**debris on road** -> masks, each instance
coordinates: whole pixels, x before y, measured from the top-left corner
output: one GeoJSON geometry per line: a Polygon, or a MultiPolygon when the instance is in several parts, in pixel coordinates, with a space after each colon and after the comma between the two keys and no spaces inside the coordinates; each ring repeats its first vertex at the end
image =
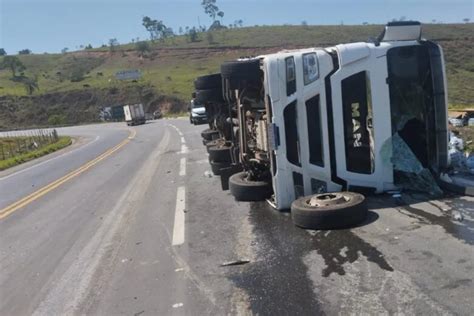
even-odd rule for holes
{"type": "Polygon", "coordinates": [[[208,171],[205,171],[204,174],[205,177],[211,178],[213,175],[212,176],[212,172],[208,171]]]}
{"type": "Polygon", "coordinates": [[[184,271],[184,268],[179,268],[175,269],[175,272],[180,272],[184,271]]]}
{"type": "Polygon", "coordinates": [[[182,303],[177,303],[172,306],[174,308],[178,308],[184,306],[184,304],[182,303]]]}
{"type": "Polygon", "coordinates": [[[464,220],[462,219],[464,219],[462,214],[458,211],[454,211],[452,214],[453,219],[460,222],[464,220]]]}
{"type": "Polygon", "coordinates": [[[230,266],[241,265],[245,264],[250,263],[250,260],[244,259],[240,260],[238,260],[225,262],[221,264],[221,267],[230,266]]]}

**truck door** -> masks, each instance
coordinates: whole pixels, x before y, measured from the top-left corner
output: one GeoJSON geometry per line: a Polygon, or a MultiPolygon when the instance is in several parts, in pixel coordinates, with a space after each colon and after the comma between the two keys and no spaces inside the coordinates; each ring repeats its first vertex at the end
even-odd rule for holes
{"type": "Polygon", "coordinates": [[[363,44],[351,44],[338,47],[341,65],[338,71],[331,77],[334,129],[335,155],[332,159],[336,159],[337,176],[346,182],[348,189],[362,188],[381,192],[384,188],[384,183],[393,183],[393,176],[379,154],[385,140],[391,137],[391,127],[388,88],[386,82],[387,75],[386,58],[371,56],[369,48],[363,44]]]}

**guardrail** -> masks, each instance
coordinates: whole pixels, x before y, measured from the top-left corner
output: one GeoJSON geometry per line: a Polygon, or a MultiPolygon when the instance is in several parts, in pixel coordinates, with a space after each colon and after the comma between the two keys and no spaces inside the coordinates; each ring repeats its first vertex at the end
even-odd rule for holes
{"type": "Polygon", "coordinates": [[[5,160],[35,150],[39,149],[47,145],[57,142],[59,138],[56,129],[38,129],[36,130],[18,131],[0,132],[0,160],[5,160]]]}

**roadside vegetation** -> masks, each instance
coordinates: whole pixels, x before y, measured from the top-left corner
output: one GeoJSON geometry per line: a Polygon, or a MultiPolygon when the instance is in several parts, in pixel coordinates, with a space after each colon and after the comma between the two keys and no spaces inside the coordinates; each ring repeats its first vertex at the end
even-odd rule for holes
{"type": "MultiPolygon", "coordinates": [[[[143,102],[146,113],[160,108],[165,116],[168,112],[172,115],[186,110],[193,87],[193,80],[198,76],[219,72],[221,62],[244,56],[253,56],[275,52],[284,49],[307,47],[325,47],[346,42],[365,41],[378,35],[383,29],[383,25],[350,25],[320,26],[308,25],[303,21],[299,26],[260,26],[244,27],[241,19],[227,25],[223,24],[224,13],[218,7],[215,0],[204,0],[201,5],[209,18],[210,27],[183,26],[176,31],[166,26],[166,22],[146,15],[141,22],[149,34],[149,39],[132,38],[128,44],[120,44],[114,37],[101,47],[93,47],[89,44],[80,46],[79,50],[74,51],[64,48],[61,54],[33,54],[28,50],[21,54],[0,56],[0,130],[13,127],[40,126],[51,126],[50,116],[61,117],[61,124],[71,124],[98,121],[101,107],[143,102]],[[116,73],[125,70],[138,70],[142,76],[133,80],[117,80],[116,73]]],[[[474,23],[458,24],[424,24],[423,36],[441,44],[445,51],[450,108],[474,108],[474,23]]]]}
{"type": "Polygon", "coordinates": [[[459,133],[459,137],[464,140],[464,150],[467,154],[472,153],[474,152],[474,126],[465,126],[463,127],[451,127],[449,128],[453,131],[457,131],[459,133]]]}
{"type": "Polygon", "coordinates": [[[69,136],[58,136],[56,132],[54,131],[47,134],[39,134],[31,136],[0,137],[0,171],[40,157],[56,151],[68,146],[73,142],[69,136]]]}

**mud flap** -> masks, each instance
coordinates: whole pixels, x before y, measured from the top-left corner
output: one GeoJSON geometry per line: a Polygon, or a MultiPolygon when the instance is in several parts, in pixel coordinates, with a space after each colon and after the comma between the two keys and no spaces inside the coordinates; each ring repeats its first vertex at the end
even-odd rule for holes
{"type": "Polygon", "coordinates": [[[238,164],[232,164],[231,166],[226,168],[220,169],[221,186],[222,190],[229,190],[229,178],[234,174],[243,171],[242,165],[238,164]]]}

